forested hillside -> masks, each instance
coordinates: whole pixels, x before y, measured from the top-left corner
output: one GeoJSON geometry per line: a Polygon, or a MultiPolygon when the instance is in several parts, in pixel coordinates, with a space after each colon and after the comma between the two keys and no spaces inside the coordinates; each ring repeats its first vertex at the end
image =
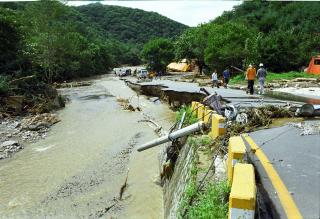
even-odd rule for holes
{"type": "Polygon", "coordinates": [[[269,70],[277,72],[296,70],[300,70],[302,66],[307,66],[312,56],[320,53],[320,2],[279,2],[257,1],[245,1],[240,5],[235,7],[232,11],[226,12],[221,16],[210,22],[185,31],[176,42],[175,52],[177,58],[195,58],[200,66],[205,65],[221,70],[227,66],[233,65],[244,68],[250,63],[256,64],[263,62],[269,70]]]}
{"type": "Polygon", "coordinates": [[[88,19],[89,19],[91,24],[94,24],[104,31],[103,34],[123,42],[138,44],[143,44],[149,40],[157,37],[170,38],[179,36],[188,27],[180,23],[174,21],[155,12],[147,12],[142,10],[116,6],[102,5],[97,3],[95,4],[85,5],[74,8],[78,11],[88,19]]]}
{"type": "Polygon", "coordinates": [[[47,82],[57,81],[105,73],[111,68],[123,64],[137,65],[141,63],[140,55],[143,43],[156,37],[174,38],[187,28],[185,25],[175,22],[156,13],[115,6],[105,6],[98,3],[79,7],[69,7],[57,1],[41,1],[37,2],[0,3],[0,22],[1,28],[0,33],[1,43],[0,68],[1,80],[12,77],[19,77],[32,74],[47,82]]]}

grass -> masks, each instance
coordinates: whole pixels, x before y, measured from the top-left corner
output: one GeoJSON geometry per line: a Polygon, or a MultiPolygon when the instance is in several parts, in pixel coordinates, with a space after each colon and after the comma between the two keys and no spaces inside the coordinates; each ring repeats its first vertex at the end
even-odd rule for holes
{"type": "MultiPolygon", "coordinates": [[[[190,170],[190,179],[187,184],[187,186],[182,199],[179,205],[178,218],[199,219],[226,219],[228,216],[228,197],[230,192],[230,188],[226,181],[215,182],[211,184],[206,185],[203,190],[198,190],[197,180],[197,176],[200,170],[198,166],[199,157],[196,155],[192,162],[190,170]]],[[[198,136],[192,137],[188,139],[188,144],[196,150],[200,146],[208,146],[212,144],[212,140],[209,136],[205,135],[198,136]]]]}
{"type": "Polygon", "coordinates": [[[228,197],[230,190],[230,188],[225,180],[214,184],[207,185],[206,189],[200,193],[194,202],[193,206],[190,206],[187,214],[187,218],[193,219],[226,219],[228,214],[228,197]]]}
{"type": "Polygon", "coordinates": [[[198,122],[198,121],[197,117],[192,114],[192,111],[191,106],[183,106],[177,111],[176,116],[176,121],[180,121],[184,112],[186,112],[185,120],[184,121],[184,125],[187,126],[192,124],[198,122]]]}
{"type": "Polygon", "coordinates": [[[195,149],[198,149],[199,146],[210,146],[212,145],[214,141],[213,140],[210,136],[206,135],[201,135],[199,136],[195,136],[188,138],[188,144],[195,149]]]}
{"type": "MultiPolygon", "coordinates": [[[[317,78],[320,76],[308,74],[304,72],[296,72],[292,71],[290,72],[282,73],[278,73],[268,72],[267,75],[266,81],[269,82],[283,79],[287,80],[291,80],[297,78],[317,78]]],[[[230,84],[246,84],[247,82],[245,79],[244,74],[239,74],[241,75],[237,75],[230,80],[230,84]]]]}

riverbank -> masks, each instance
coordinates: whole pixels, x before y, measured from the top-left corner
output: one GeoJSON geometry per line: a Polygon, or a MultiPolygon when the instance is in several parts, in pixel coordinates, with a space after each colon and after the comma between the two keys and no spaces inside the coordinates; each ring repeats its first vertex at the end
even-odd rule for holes
{"type": "Polygon", "coordinates": [[[135,152],[136,146],[157,136],[147,122],[138,122],[144,120],[146,115],[154,120],[166,129],[170,127],[175,115],[167,106],[159,101],[154,102],[150,99],[139,95],[126,86],[124,82],[109,75],[105,75],[93,80],[91,86],[61,89],[60,92],[70,100],[64,109],[57,112],[57,115],[61,121],[52,126],[46,137],[34,143],[28,143],[25,148],[10,159],[0,160],[1,176],[0,187],[0,214],[5,217],[77,217],[93,218],[100,217],[131,218],[163,218],[162,188],[157,184],[159,175],[158,154],[158,149],[151,150],[144,154],[135,152]],[[141,111],[131,111],[123,110],[119,103],[118,98],[128,99],[133,106],[140,106],[141,111]],[[121,190],[126,181],[121,199],[119,195],[121,190]]]}
{"type": "Polygon", "coordinates": [[[19,116],[2,118],[0,125],[0,160],[11,157],[17,152],[23,149],[27,143],[34,143],[42,139],[46,138],[51,126],[61,121],[56,114],[52,113],[43,113],[45,114],[31,115],[19,116]]]}

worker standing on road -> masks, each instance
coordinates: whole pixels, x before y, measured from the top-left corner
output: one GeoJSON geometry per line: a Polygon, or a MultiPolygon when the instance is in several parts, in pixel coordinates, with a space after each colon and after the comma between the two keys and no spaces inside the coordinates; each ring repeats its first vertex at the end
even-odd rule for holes
{"type": "Polygon", "coordinates": [[[259,94],[264,94],[264,85],[267,73],[266,69],[263,67],[263,63],[260,63],[259,66],[259,68],[257,72],[257,75],[256,75],[258,79],[259,83],[259,94]]]}
{"type": "Polygon", "coordinates": [[[254,92],[254,82],[256,74],[256,69],[250,64],[246,72],[246,78],[248,81],[247,94],[249,91],[252,96],[254,92]]]}
{"type": "Polygon", "coordinates": [[[212,74],[212,79],[211,77],[212,81],[212,87],[213,89],[216,85],[217,88],[219,88],[218,80],[218,76],[216,68],[212,74]]]}
{"type": "Polygon", "coordinates": [[[230,72],[229,68],[226,68],[223,72],[223,78],[224,86],[226,89],[229,82],[230,78],[230,72]]]}

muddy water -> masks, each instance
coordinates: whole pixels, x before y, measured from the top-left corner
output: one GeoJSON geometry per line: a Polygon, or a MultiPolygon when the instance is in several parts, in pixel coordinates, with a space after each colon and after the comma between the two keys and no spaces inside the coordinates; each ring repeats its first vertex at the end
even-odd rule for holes
{"type": "Polygon", "coordinates": [[[46,216],[57,218],[94,218],[98,217],[107,218],[163,218],[162,189],[155,183],[158,172],[158,163],[157,159],[159,148],[155,148],[140,153],[136,152],[137,145],[157,137],[146,123],[137,122],[144,118],[141,112],[122,111],[115,97],[131,98],[131,102],[136,106],[140,106],[143,113],[153,116],[164,128],[168,128],[172,123],[174,115],[165,104],[156,104],[144,97],[139,97],[120,80],[109,76],[105,76],[95,81],[94,85],[87,87],[65,89],[61,91],[72,100],[59,114],[62,121],[54,126],[46,139],[30,145],[10,159],[0,161],[0,215],[5,218],[42,218],[46,216]],[[120,202],[119,198],[119,192],[128,174],[127,187],[120,202]]]}

